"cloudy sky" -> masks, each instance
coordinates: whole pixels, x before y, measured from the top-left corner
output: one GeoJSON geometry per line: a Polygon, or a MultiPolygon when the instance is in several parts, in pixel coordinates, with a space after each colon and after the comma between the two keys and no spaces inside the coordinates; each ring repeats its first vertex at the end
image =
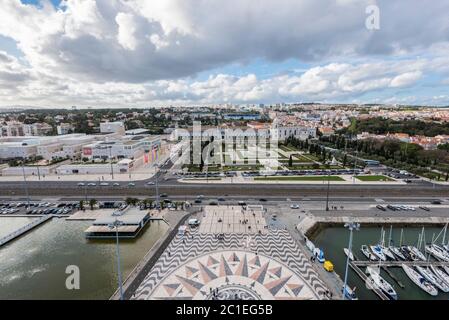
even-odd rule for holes
{"type": "Polygon", "coordinates": [[[449,105],[449,1],[444,0],[215,0],[0,0],[0,106],[20,105],[57,107],[78,106],[122,106],[191,105],[223,103],[325,102],[384,103],[449,105]],[[365,11],[372,4],[379,8],[379,29],[366,28],[366,20],[371,21],[371,12],[365,11]]]}

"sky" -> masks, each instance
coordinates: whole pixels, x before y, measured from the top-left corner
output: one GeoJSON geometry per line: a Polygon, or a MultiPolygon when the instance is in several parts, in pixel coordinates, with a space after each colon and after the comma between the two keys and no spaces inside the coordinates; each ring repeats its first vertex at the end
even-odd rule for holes
{"type": "Polygon", "coordinates": [[[111,107],[142,107],[176,105],[288,103],[295,102],[403,104],[449,106],[449,0],[262,0],[173,0],[155,1],[133,0],[0,0],[0,106],[68,107],[72,106],[111,107]]]}

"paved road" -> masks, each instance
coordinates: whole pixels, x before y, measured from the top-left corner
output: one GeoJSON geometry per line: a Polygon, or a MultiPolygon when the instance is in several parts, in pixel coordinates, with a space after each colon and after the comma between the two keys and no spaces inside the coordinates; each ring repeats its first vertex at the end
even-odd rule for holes
{"type": "MultiPolygon", "coordinates": [[[[134,196],[140,196],[155,197],[155,185],[147,185],[148,181],[155,182],[157,177],[160,193],[166,193],[175,198],[191,198],[201,194],[210,197],[218,197],[227,196],[245,199],[246,198],[274,197],[291,198],[324,197],[327,193],[327,184],[321,184],[246,184],[220,184],[208,183],[188,184],[178,182],[174,176],[166,171],[173,165],[169,162],[162,167],[156,177],[138,181],[134,181],[135,187],[128,187],[129,181],[120,182],[120,187],[106,186],[99,186],[99,181],[90,181],[98,183],[96,187],[77,187],[78,182],[60,181],[33,181],[27,182],[29,196],[72,196],[77,195],[82,196],[86,194],[95,198],[113,196],[119,197],[134,196]]],[[[449,197],[449,185],[434,185],[425,181],[416,181],[406,185],[334,185],[330,184],[330,197],[346,197],[357,198],[370,197],[374,198],[391,197],[449,197]]],[[[19,181],[0,182],[0,195],[9,197],[26,196],[24,183],[19,181]]]]}

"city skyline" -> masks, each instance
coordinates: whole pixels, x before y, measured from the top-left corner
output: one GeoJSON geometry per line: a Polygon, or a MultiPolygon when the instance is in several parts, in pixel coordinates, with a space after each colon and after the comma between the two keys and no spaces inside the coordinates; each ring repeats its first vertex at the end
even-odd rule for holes
{"type": "Polygon", "coordinates": [[[397,1],[393,4],[379,1],[266,1],[256,6],[253,1],[240,1],[238,5],[222,1],[196,3],[189,1],[166,1],[162,4],[134,1],[79,1],[15,0],[1,2],[0,47],[0,106],[71,107],[141,107],[174,105],[286,103],[297,102],[399,104],[445,106],[449,104],[447,92],[449,81],[448,40],[449,26],[444,13],[448,11],[449,4],[443,0],[425,4],[418,1],[397,1]],[[379,28],[369,29],[366,24],[373,12],[367,9],[374,4],[379,10],[379,28]]]}

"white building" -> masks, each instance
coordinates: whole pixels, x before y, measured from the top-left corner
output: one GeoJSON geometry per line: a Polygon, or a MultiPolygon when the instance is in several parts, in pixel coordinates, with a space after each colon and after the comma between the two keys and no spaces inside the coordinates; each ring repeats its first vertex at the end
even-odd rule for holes
{"type": "Polygon", "coordinates": [[[8,137],[0,138],[0,160],[5,160],[23,158],[31,158],[37,156],[41,156],[47,160],[51,160],[55,158],[76,157],[80,157],[83,146],[91,143],[101,136],[88,136],[84,134],[70,134],[70,135],[35,137],[28,136],[26,137],[8,137]]]}
{"type": "Polygon", "coordinates": [[[52,126],[51,126],[46,123],[35,123],[33,124],[24,124],[23,127],[23,131],[25,136],[43,136],[51,133],[53,130],[52,126]]]}
{"type": "Polygon", "coordinates": [[[74,128],[71,124],[67,123],[61,123],[61,124],[57,126],[57,134],[60,135],[65,135],[70,134],[74,132],[74,128]]]}
{"type": "Polygon", "coordinates": [[[118,133],[124,135],[126,131],[125,132],[125,127],[123,122],[119,121],[117,122],[108,122],[100,123],[100,132],[103,133],[118,133]]]}
{"type": "Polygon", "coordinates": [[[160,136],[152,136],[140,135],[138,136],[124,136],[120,138],[115,138],[87,145],[83,147],[82,156],[89,159],[107,159],[111,158],[122,159],[135,159],[142,156],[144,153],[160,147],[160,136]]]}

